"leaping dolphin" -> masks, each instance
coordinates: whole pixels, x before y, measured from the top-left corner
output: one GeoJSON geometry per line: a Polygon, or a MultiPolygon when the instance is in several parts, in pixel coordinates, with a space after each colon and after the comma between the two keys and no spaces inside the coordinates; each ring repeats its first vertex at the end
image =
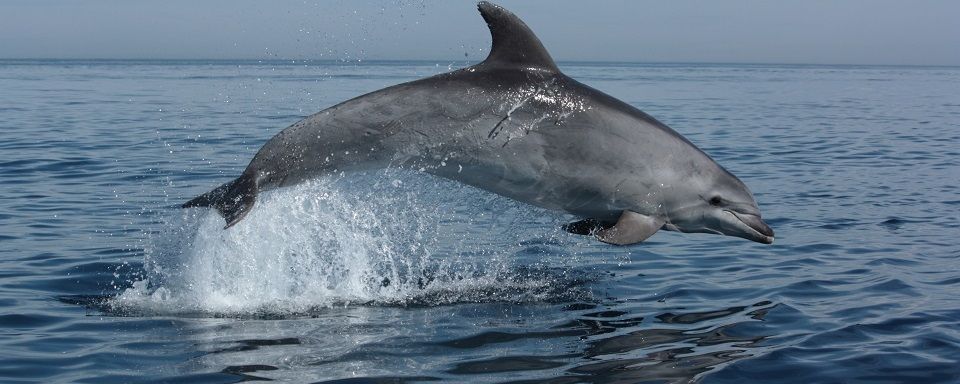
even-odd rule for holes
{"type": "Polygon", "coordinates": [[[483,1],[477,5],[492,34],[492,48],[485,61],[467,68],[385,88],[339,104],[301,120],[277,134],[260,149],[240,177],[186,203],[182,207],[215,207],[226,220],[226,229],[240,221],[253,208],[258,192],[296,184],[330,173],[388,167],[410,167],[545,208],[565,211],[586,219],[564,227],[572,233],[589,234],[606,243],[622,245],[642,242],[660,229],[685,232],[703,232],[734,236],[769,244],[775,235],[762,219],[756,201],[746,185],[674,130],[634,107],[579,82],[562,73],[534,33],[519,18],[502,7],[483,1]]]}

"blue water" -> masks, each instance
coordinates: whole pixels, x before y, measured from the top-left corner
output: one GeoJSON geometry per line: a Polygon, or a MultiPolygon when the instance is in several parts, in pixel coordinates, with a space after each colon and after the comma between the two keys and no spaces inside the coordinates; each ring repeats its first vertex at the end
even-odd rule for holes
{"type": "Polygon", "coordinates": [[[175,206],[237,175],[267,138],[304,116],[364,92],[448,70],[464,63],[421,63],[0,61],[0,382],[234,382],[257,379],[296,382],[540,382],[545,383],[960,382],[960,68],[563,63],[567,74],[636,106],[678,130],[750,185],[778,239],[770,246],[708,234],[659,233],[641,245],[617,248],[559,230],[572,217],[535,208],[451,182],[404,170],[338,175],[267,194],[248,218],[227,232],[214,212],[175,206]]]}

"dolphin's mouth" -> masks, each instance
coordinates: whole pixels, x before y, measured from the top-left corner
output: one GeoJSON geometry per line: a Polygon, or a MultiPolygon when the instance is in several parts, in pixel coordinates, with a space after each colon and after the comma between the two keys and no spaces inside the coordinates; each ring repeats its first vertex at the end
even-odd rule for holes
{"type": "Polygon", "coordinates": [[[762,220],[760,216],[756,215],[736,212],[727,210],[727,212],[734,216],[748,228],[748,239],[765,244],[772,244],[774,240],[774,231],[762,220]]]}

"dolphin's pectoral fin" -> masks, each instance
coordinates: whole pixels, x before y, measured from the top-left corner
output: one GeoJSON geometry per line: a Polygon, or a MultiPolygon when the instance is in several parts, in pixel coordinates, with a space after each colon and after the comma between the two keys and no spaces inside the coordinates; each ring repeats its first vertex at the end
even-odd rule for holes
{"type": "Polygon", "coordinates": [[[596,233],[596,237],[601,241],[606,243],[618,245],[627,245],[641,242],[653,235],[663,226],[664,222],[662,218],[644,215],[631,211],[625,210],[620,217],[614,226],[601,230],[596,233]]]}
{"type": "Polygon", "coordinates": [[[566,224],[560,227],[565,231],[573,234],[582,235],[593,235],[599,231],[605,229],[612,227],[615,224],[607,222],[602,222],[596,219],[590,218],[566,224]]]}

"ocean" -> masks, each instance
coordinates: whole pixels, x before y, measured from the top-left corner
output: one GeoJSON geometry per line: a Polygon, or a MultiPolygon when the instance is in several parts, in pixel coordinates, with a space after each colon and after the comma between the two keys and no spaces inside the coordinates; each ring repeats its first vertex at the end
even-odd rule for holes
{"type": "Polygon", "coordinates": [[[709,64],[560,63],[567,75],[634,105],[676,129],[749,185],[777,238],[772,246],[716,235],[661,232],[642,244],[620,248],[561,231],[560,226],[575,219],[415,171],[398,169],[337,175],[265,194],[248,218],[227,232],[215,211],[178,208],[181,203],[236,176],[268,138],[305,116],[365,92],[462,67],[464,62],[140,61],[0,60],[0,381],[101,383],[262,381],[344,383],[471,382],[482,383],[729,383],[758,382],[957,383],[960,373],[960,68],[932,67],[709,64]]]}

